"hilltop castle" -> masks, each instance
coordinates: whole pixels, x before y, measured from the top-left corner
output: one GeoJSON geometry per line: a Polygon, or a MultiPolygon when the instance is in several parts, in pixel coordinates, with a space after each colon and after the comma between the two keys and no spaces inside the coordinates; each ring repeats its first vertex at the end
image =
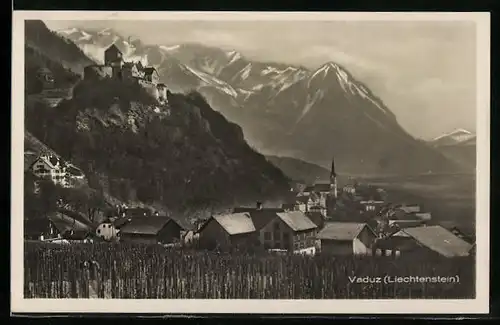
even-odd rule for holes
{"type": "Polygon", "coordinates": [[[104,64],[96,64],[85,67],[84,72],[84,80],[97,80],[105,78],[114,78],[129,83],[137,83],[144,87],[146,91],[156,98],[161,103],[166,103],[167,99],[167,92],[166,85],[162,83],[159,83],[159,75],[157,71],[154,67],[147,66],[143,66],[141,62],[128,62],[124,61],[122,53],[114,43],[104,51],[104,64]]]}

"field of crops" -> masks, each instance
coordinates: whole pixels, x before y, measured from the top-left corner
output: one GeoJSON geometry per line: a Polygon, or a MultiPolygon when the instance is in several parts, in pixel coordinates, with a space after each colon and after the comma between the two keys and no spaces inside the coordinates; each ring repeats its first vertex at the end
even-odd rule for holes
{"type": "Polygon", "coordinates": [[[398,298],[431,299],[474,298],[474,260],[470,258],[446,259],[428,261],[400,258],[396,260],[386,257],[366,258],[319,256],[289,256],[265,254],[225,253],[168,250],[160,246],[133,246],[122,244],[98,244],[52,245],[32,242],[25,244],[24,269],[24,294],[26,298],[110,298],[153,299],[157,298],[174,299],[394,299],[398,298]],[[368,276],[372,278],[385,275],[396,276],[459,276],[459,283],[388,283],[351,283],[350,278],[368,276]]]}

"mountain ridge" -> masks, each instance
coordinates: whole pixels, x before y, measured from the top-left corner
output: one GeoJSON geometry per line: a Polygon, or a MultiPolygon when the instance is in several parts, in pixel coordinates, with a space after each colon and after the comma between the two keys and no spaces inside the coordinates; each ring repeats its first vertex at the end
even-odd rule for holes
{"type": "Polygon", "coordinates": [[[208,101],[210,105],[222,113],[230,120],[242,126],[246,141],[266,155],[288,156],[326,166],[332,154],[339,158],[338,165],[339,171],[349,173],[387,174],[437,172],[461,169],[458,165],[428,143],[414,138],[400,126],[394,113],[364,84],[355,78],[344,68],[333,62],[328,62],[313,71],[284,64],[273,64],[251,61],[239,52],[222,50],[210,46],[177,44],[173,45],[144,45],[143,49],[136,48],[131,57],[146,57],[149,63],[157,66],[165,76],[164,81],[169,88],[184,92],[197,89],[208,101]]]}

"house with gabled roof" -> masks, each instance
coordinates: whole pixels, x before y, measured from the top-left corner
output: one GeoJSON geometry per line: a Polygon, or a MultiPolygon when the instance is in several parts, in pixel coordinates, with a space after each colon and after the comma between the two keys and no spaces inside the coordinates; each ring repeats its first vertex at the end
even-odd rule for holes
{"type": "Polygon", "coordinates": [[[166,244],[181,241],[181,232],[185,230],[183,226],[179,224],[176,220],[166,216],[150,216],[143,218],[134,218],[122,226],[119,230],[118,234],[120,241],[127,242],[131,242],[147,244],[166,244]]]}
{"type": "Polygon", "coordinates": [[[30,168],[34,175],[42,179],[47,179],[51,180],[54,184],[63,186],[64,187],[70,187],[69,179],[64,167],[62,160],[58,157],[54,155],[50,154],[43,154],[38,157],[32,164],[30,168]]]}
{"type": "Polygon", "coordinates": [[[449,258],[467,256],[469,255],[473,245],[456,236],[450,231],[438,225],[433,226],[419,227],[414,227],[402,229],[388,237],[377,242],[377,249],[386,251],[384,255],[388,255],[387,250],[396,251],[398,255],[414,254],[420,256],[439,256],[449,258]]]}
{"type": "Polygon", "coordinates": [[[252,218],[248,212],[237,212],[227,214],[213,215],[202,225],[198,231],[199,235],[199,243],[201,247],[209,249],[233,247],[246,244],[256,240],[255,234],[256,230],[252,218]]]}
{"type": "Polygon", "coordinates": [[[317,225],[302,212],[298,211],[275,211],[268,209],[255,209],[248,212],[235,212],[227,214],[212,216],[198,231],[199,235],[200,245],[207,248],[246,245],[259,246],[264,249],[281,249],[294,252],[310,249],[314,249],[314,243],[317,225]]]}
{"type": "Polygon", "coordinates": [[[265,249],[282,249],[295,252],[305,252],[314,253],[315,249],[315,237],[318,227],[306,214],[300,211],[292,211],[288,212],[281,212],[273,214],[259,215],[257,211],[253,215],[259,235],[260,241],[265,249]]]}
{"type": "Polygon", "coordinates": [[[371,248],[377,237],[375,233],[366,223],[346,222],[327,222],[323,228],[317,235],[317,237],[320,241],[321,253],[336,255],[371,255],[371,248]]]}

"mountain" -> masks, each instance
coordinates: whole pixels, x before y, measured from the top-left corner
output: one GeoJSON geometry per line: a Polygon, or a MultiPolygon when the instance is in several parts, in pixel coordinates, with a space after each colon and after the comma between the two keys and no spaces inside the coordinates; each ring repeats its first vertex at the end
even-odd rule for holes
{"type": "Polygon", "coordinates": [[[428,142],[434,147],[441,152],[447,157],[468,170],[473,170],[476,166],[476,134],[464,129],[457,129],[453,131],[437,137],[428,142]]]}
{"type": "MultiPolygon", "coordinates": [[[[25,23],[25,48],[29,48],[31,52],[35,53],[51,60],[57,64],[74,73],[79,74],[83,73],[83,69],[85,66],[93,63],[93,61],[86,56],[80,48],[75,46],[74,43],[64,38],[58,37],[56,33],[48,29],[42,21],[36,20],[27,20],[25,23]]],[[[27,63],[31,61],[28,59],[27,63]]]]}
{"type": "MultiPolygon", "coordinates": [[[[74,162],[87,175],[95,175],[92,186],[124,201],[138,201],[153,205],[160,204],[170,211],[183,212],[190,208],[202,209],[252,203],[256,200],[280,199],[281,195],[289,192],[289,180],[279,169],[267,161],[265,157],[251,148],[245,141],[241,128],[211,108],[202,96],[194,92],[187,94],[171,94],[168,105],[160,105],[138,84],[128,85],[112,78],[99,81],[80,80],[73,86],[72,97],[61,101],[55,109],[39,101],[26,107],[25,128],[34,136],[67,160],[74,162]]],[[[39,46],[41,52],[45,51],[42,42],[39,46]]],[[[37,28],[46,28],[42,23],[37,28]]],[[[60,38],[55,34],[49,34],[55,38],[60,38]]],[[[82,58],[75,58],[76,63],[82,58]]]]}
{"type": "Polygon", "coordinates": [[[451,145],[475,145],[476,138],[475,134],[467,130],[463,129],[457,129],[453,131],[442,135],[435,138],[430,141],[430,144],[436,147],[448,146],[451,145]]]}
{"type": "Polygon", "coordinates": [[[314,163],[320,166],[328,166],[332,156],[338,157],[338,172],[353,175],[376,174],[413,174],[431,171],[436,172],[459,170],[460,166],[428,143],[415,139],[401,127],[392,111],[365,85],[354,77],[343,67],[333,62],[328,62],[315,70],[279,63],[258,62],[247,59],[241,53],[206,46],[199,44],[145,45],[137,41],[132,48],[124,37],[117,33],[101,38],[102,31],[86,32],[93,37],[66,31],[57,32],[74,41],[85,51],[102,51],[114,41],[130,59],[146,61],[157,67],[164,81],[171,90],[186,92],[195,89],[205,97],[210,105],[222,113],[229,120],[241,125],[246,139],[251,146],[267,155],[286,156],[314,163]]]}
{"type": "Polygon", "coordinates": [[[266,156],[267,159],[277,167],[283,171],[290,179],[303,182],[306,184],[312,184],[318,181],[329,181],[330,174],[329,170],[320,166],[297,159],[288,157],[270,156],[266,156]]]}

